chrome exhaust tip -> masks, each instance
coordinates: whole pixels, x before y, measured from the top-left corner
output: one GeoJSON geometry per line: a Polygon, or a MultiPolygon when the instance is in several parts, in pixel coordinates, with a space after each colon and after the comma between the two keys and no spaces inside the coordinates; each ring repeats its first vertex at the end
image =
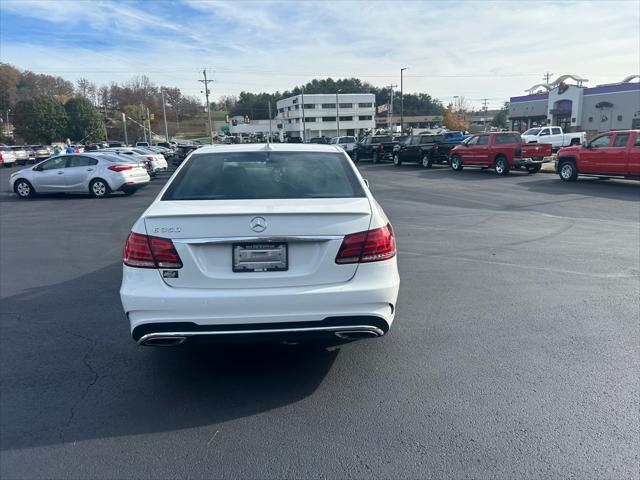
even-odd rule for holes
{"type": "Polygon", "coordinates": [[[369,338],[381,336],[377,332],[370,330],[355,330],[351,331],[347,330],[339,331],[334,332],[334,335],[339,338],[345,340],[355,340],[365,338],[369,338]]]}
{"type": "Polygon", "coordinates": [[[187,337],[181,336],[154,336],[144,340],[140,343],[145,346],[164,347],[171,347],[179,345],[183,343],[187,340],[187,337]]]}

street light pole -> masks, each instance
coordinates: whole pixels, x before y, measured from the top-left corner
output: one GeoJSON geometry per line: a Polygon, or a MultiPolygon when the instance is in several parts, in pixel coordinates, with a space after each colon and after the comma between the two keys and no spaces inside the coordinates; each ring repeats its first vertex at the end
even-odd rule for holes
{"type": "Polygon", "coordinates": [[[304,87],[301,87],[301,103],[302,123],[302,135],[303,143],[306,143],[306,128],[305,121],[304,100],[304,87]]]}
{"type": "Polygon", "coordinates": [[[125,146],[128,146],[129,144],[128,140],[127,129],[126,116],[124,112],[122,114],[122,119],[124,132],[125,146]]]}
{"type": "Polygon", "coordinates": [[[340,133],[339,116],[339,99],[338,95],[340,91],[341,93],[341,89],[338,89],[336,92],[336,117],[337,133],[337,137],[340,137],[340,133]]]}
{"type": "Polygon", "coordinates": [[[161,87],[162,102],[163,108],[163,115],[165,134],[166,142],[169,142],[168,123],[167,125],[166,109],[165,102],[164,91],[161,87]]]}
{"type": "Polygon", "coordinates": [[[404,134],[404,113],[403,92],[403,71],[407,69],[405,66],[403,69],[402,67],[400,71],[401,73],[401,131],[401,135],[404,134]]]}

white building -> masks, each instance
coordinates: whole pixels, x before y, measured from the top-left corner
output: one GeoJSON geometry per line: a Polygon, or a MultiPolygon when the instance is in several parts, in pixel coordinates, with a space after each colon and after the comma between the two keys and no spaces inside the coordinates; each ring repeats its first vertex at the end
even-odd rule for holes
{"type": "Polygon", "coordinates": [[[375,129],[375,94],[343,94],[339,93],[336,98],[336,94],[309,94],[292,96],[277,102],[277,126],[282,135],[288,137],[301,137],[307,141],[311,138],[323,136],[328,137],[337,136],[338,128],[341,135],[358,136],[363,129],[375,129]]]}

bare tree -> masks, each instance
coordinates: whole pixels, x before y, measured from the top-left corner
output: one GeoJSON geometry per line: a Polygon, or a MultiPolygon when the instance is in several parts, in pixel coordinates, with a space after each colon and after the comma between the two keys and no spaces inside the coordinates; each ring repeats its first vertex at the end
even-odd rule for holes
{"type": "Polygon", "coordinates": [[[82,77],[76,81],[76,91],[77,95],[83,97],[88,98],[88,93],[90,82],[86,78],[82,77]]]}

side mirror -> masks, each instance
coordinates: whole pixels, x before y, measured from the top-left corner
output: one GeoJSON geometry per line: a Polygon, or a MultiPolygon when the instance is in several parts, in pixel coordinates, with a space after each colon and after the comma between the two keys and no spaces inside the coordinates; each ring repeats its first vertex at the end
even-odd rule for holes
{"type": "Polygon", "coordinates": [[[36,166],[31,170],[36,171],[42,171],[42,167],[40,166],[36,166]]]}
{"type": "Polygon", "coordinates": [[[585,148],[589,149],[590,147],[590,145],[585,141],[582,142],[582,147],[585,148]]]}

